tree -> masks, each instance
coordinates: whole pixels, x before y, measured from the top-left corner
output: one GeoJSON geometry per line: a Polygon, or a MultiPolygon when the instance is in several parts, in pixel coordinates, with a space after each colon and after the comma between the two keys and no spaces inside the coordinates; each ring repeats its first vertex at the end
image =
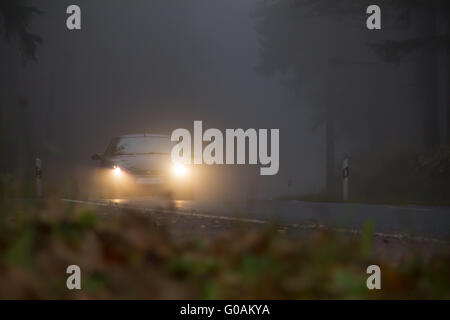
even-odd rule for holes
{"type": "Polygon", "coordinates": [[[336,3],[327,1],[306,1],[265,1],[256,9],[255,16],[259,19],[257,30],[261,36],[260,42],[261,46],[260,52],[261,60],[255,70],[260,74],[268,77],[280,72],[284,77],[285,84],[299,94],[313,91],[315,103],[314,107],[317,115],[314,127],[324,126],[325,131],[326,153],[326,182],[328,195],[334,196],[336,188],[335,146],[336,130],[336,122],[342,120],[342,108],[346,108],[339,99],[339,91],[335,86],[340,80],[337,74],[328,74],[326,78],[321,76],[331,69],[336,68],[326,55],[319,56],[325,60],[318,63],[310,63],[321,59],[317,57],[318,53],[307,44],[319,42],[316,35],[310,36],[311,32],[304,31],[302,23],[306,18],[322,16],[329,7],[323,4],[330,4],[332,8],[336,3]],[[324,98],[323,91],[328,92],[324,98]],[[328,102],[334,100],[333,105],[328,102]]]}
{"type": "Polygon", "coordinates": [[[450,3],[445,0],[416,0],[411,3],[400,2],[396,7],[402,18],[409,23],[413,15],[413,9],[423,12],[428,27],[424,29],[422,33],[411,38],[394,40],[389,39],[381,43],[369,44],[383,61],[390,63],[399,63],[409,54],[413,52],[421,51],[427,54],[429,62],[429,79],[430,96],[428,100],[428,104],[424,105],[423,112],[424,143],[427,149],[432,149],[449,143],[450,139],[450,101],[448,94],[450,87],[450,82],[448,81],[450,74],[450,3]],[[444,77],[437,71],[447,64],[446,76],[444,77]],[[447,78],[446,82],[443,87],[441,82],[443,78],[447,78]],[[442,55],[446,61],[443,64],[442,55]],[[448,97],[442,97],[443,94],[448,97]]]}
{"type": "MultiPolygon", "coordinates": [[[[9,42],[13,36],[17,36],[19,40],[19,45],[25,62],[30,59],[36,60],[36,49],[38,44],[42,43],[42,37],[30,32],[29,28],[35,16],[35,15],[43,13],[41,11],[34,7],[26,5],[26,0],[0,0],[0,22],[3,27],[4,35],[9,42]]],[[[3,107],[0,103],[0,160],[1,160],[4,147],[4,143],[2,139],[4,135],[3,120],[3,107]]],[[[0,199],[3,195],[3,176],[0,174],[0,199]]],[[[19,103],[24,111],[24,114],[27,115],[26,104],[26,99],[19,103]]],[[[3,163],[0,163],[0,170],[3,170],[3,163]]]]}
{"type": "MultiPolygon", "coordinates": [[[[254,14],[259,20],[257,29],[261,36],[260,54],[261,60],[256,69],[262,75],[269,76],[279,73],[290,76],[286,83],[297,92],[303,91],[308,87],[312,87],[309,75],[321,72],[320,66],[311,66],[304,52],[311,49],[302,45],[302,39],[309,31],[302,30],[299,24],[302,20],[316,18],[333,17],[339,19],[345,18],[347,22],[357,18],[361,24],[370,1],[339,0],[302,0],[280,1],[263,1],[254,14]]],[[[407,30],[411,29],[414,16],[418,12],[424,12],[427,19],[428,29],[410,39],[389,39],[379,43],[370,43],[366,44],[377,54],[381,63],[400,63],[408,53],[425,50],[431,58],[427,67],[430,91],[428,104],[424,104],[423,111],[424,143],[427,148],[432,149],[439,143],[439,117],[436,87],[433,83],[437,78],[433,72],[437,69],[435,60],[438,49],[448,49],[449,39],[448,29],[445,34],[437,35],[435,29],[437,17],[448,22],[450,5],[444,0],[380,0],[379,4],[383,9],[390,8],[389,12],[393,15],[390,20],[393,26],[407,30]]],[[[334,153],[336,121],[342,121],[338,117],[346,112],[339,112],[337,102],[334,106],[327,104],[317,105],[318,122],[325,124],[326,132],[326,148],[327,186],[332,188],[331,182],[335,171],[334,153]]],[[[328,68],[341,64],[362,65],[366,62],[345,61],[338,58],[329,60],[328,68]]],[[[325,83],[320,85],[328,89],[325,83]]]]}
{"type": "Polygon", "coordinates": [[[421,33],[410,38],[404,39],[388,39],[381,43],[370,43],[369,45],[378,55],[384,62],[396,64],[400,63],[408,54],[419,51],[425,52],[429,60],[429,80],[430,95],[427,103],[423,109],[423,115],[424,143],[427,149],[434,149],[440,145],[446,145],[450,140],[450,132],[448,129],[450,125],[450,100],[448,96],[450,81],[445,84],[445,90],[447,94],[446,101],[442,102],[440,98],[441,92],[439,92],[440,83],[442,80],[437,71],[441,67],[442,63],[438,58],[443,52],[446,57],[447,63],[447,79],[450,74],[450,2],[446,0],[386,0],[381,2],[397,11],[398,22],[402,22],[407,27],[411,27],[414,20],[414,13],[421,12],[424,17],[427,27],[423,29],[421,33]]]}
{"type": "MultiPolygon", "coordinates": [[[[384,63],[398,64],[410,53],[421,51],[428,56],[428,85],[430,93],[427,99],[428,103],[424,105],[422,117],[424,144],[427,149],[433,149],[450,141],[450,130],[446,129],[450,126],[450,99],[445,103],[440,102],[438,89],[440,80],[437,71],[441,64],[438,60],[438,56],[444,51],[448,61],[450,61],[449,55],[450,41],[450,2],[446,0],[380,0],[379,5],[387,11],[395,13],[392,19],[393,25],[407,29],[412,27],[417,20],[417,12],[421,13],[427,27],[423,29],[421,33],[406,39],[388,39],[380,43],[367,43],[384,63]],[[440,117],[447,117],[441,120],[440,117]]],[[[286,15],[296,19],[332,17],[360,17],[370,3],[366,1],[342,0],[338,1],[328,0],[290,0],[284,8],[289,8],[292,13],[286,15]]],[[[272,10],[280,10],[280,4],[275,1],[270,1],[257,10],[259,16],[268,17],[273,14],[272,10]]],[[[446,92],[450,83],[446,83],[446,92]]],[[[448,74],[450,74],[450,67],[448,67],[448,74]]],[[[263,45],[263,51],[267,50],[263,45]]]]}
{"type": "Polygon", "coordinates": [[[35,16],[35,15],[43,13],[35,7],[26,5],[27,0],[0,0],[0,15],[2,19],[5,36],[8,41],[15,35],[18,37],[20,46],[24,59],[31,59],[36,60],[36,49],[38,44],[42,43],[42,39],[40,36],[30,32],[29,28],[35,16]]]}

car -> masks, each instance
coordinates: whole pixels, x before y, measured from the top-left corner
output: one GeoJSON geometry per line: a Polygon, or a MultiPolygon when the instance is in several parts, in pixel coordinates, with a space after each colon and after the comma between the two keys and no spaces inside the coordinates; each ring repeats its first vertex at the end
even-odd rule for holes
{"type": "Polygon", "coordinates": [[[92,155],[92,159],[99,162],[99,167],[101,168],[100,181],[100,188],[108,194],[115,196],[132,195],[142,195],[143,192],[146,193],[165,195],[174,198],[189,198],[193,196],[192,172],[192,168],[186,165],[180,163],[176,164],[171,161],[171,150],[175,143],[171,141],[170,136],[158,134],[129,134],[119,136],[112,139],[103,155],[96,154],[92,155]]]}

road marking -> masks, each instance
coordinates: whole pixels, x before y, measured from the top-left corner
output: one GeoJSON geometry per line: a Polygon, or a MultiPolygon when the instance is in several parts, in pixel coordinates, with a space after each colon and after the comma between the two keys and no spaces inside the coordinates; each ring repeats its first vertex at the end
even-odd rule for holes
{"type": "Polygon", "coordinates": [[[376,204],[370,204],[347,202],[318,202],[310,201],[292,200],[288,200],[288,202],[313,205],[330,205],[347,206],[351,207],[352,206],[361,206],[380,207],[390,209],[400,210],[415,211],[432,211],[436,208],[424,207],[426,206],[412,205],[398,205],[376,204]]]}
{"type": "Polygon", "coordinates": [[[171,214],[189,216],[212,219],[251,223],[260,224],[269,224],[270,222],[262,220],[242,218],[225,216],[214,215],[210,214],[198,213],[190,211],[180,210],[172,210],[161,208],[147,208],[138,206],[134,206],[125,204],[120,204],[112,202],[108,203],[103,201],[89,201],[66,199],[62,199],[62,201],[80,204],[92,205],[99,206],[108,207],[129,209],[133,209],[143,211],[149,211],[166,213],[171,214]]]}
{"type": "MultiPolygon", "coordinates": [[[[204,213],[200,213],[184,210],[172,210],[161,208],[153,208],[138,206],[134,206],[126,204],[120,204],[110,201],[98,201],[86,200],[60,199],[64,202],[88,205],[116,208],[131,209],[146,212],[150,211],[155,212],[194,217],[201,218],[239,222],[258,224],[271,224],[270,221],[254,219],[241,218],[237,217],[223,216],[204,213]]],[[[336,232],[340,233],[357,234],[362,234],[361,230],[329,227],[321,224],[279,224],[280,227],[286,227],[305,230],[319,230],[336,232]]],[[[411,240],[421,242],[430,242],[444,244],[449,244],[450,242],[445,240],[418,236],[411,236],[407,234],[399,233],[391,233],[373,232],[373,236],[385,238],[391,238],[401,240],[411,240]]]]}
{"type": "Polygon", "coordinates": [[[432,211],[432,209],[428,208],[423,208],[407,205],[409,206],[387,206],[387,208],[398,210],[418,211],[432,211]]]}

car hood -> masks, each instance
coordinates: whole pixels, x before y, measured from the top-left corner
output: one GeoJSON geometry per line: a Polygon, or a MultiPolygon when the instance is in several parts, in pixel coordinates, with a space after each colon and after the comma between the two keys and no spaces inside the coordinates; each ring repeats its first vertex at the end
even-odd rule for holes
{"type": "Polygon", "coordinates": [[[143,155],[123,155],[111,157],[109,162],[113,165],[119,166],[126,171],[133,174],[139,174],[143,175],[150,174],[163,174],[168,171],[171,164],[171,159],[169,154],[147,154],[143,155]]]}

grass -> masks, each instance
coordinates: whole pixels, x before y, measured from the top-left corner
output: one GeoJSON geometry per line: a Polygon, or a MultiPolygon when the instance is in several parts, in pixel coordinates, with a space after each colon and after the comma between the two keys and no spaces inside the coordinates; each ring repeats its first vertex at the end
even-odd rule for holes
{"type": "Polygon", "coordinates": [[[397,298],[408,299],[450,299],[450,257],[446,255],[436,256],[426,260],[414,255],[403,261],[394,263],[388,260],[375,259],[372,254],[372,227],[369,223],[364,230],[361,238],[346,238],[330,233],[318,233],[313,236],[292,239],[281,236],[274,227],[254,229],[235,227],[215,237],[206,239],[201,237],[180,241],[176,239],[168,225],[161,225],[150,215],[132,211],[115,211],[105,215],[92,209],[63,205],[57,199],[38,204],[16,205],[2,203],[0,223],[0,298],[39,299],[263,299],[361,299],[397,298]],[[380,265],[382,272],[382,290],[371,291],[366,288],[366,267],[372,264],[380,265]],[[66,267],[73,264],[80,266],[82,273],[82,290],[67,290],[66,285],[66,267]]]}

